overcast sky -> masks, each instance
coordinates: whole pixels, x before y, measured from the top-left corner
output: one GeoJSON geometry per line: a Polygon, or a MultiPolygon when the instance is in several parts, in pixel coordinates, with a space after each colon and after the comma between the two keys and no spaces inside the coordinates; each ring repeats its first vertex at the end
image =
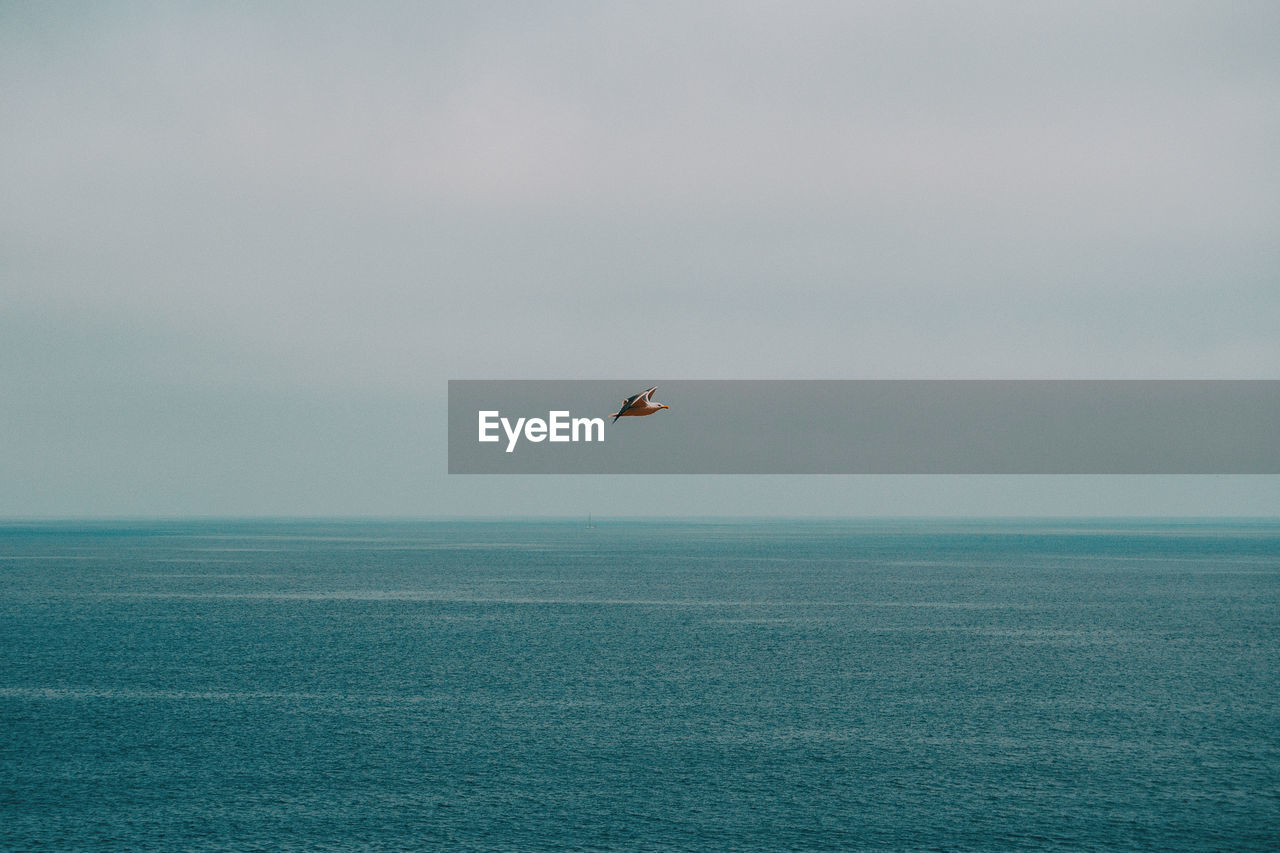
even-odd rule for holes
{"type": "Polygon", "coordinates": [[[0,516],[455,514],[1280,514],[1280,478],[447,477],[444,408],[450,378],[1280,378],[1280,4],[1269,2],[734,3],[0,3],[0,365],[0,516]]]}

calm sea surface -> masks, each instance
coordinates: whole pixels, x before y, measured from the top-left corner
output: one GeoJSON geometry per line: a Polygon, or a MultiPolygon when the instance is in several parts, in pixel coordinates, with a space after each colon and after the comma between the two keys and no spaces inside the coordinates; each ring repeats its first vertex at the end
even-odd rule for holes
{"type": "Polygon", "coordinates": [[[1280,522],[621,522],[599,521],[593,530],[580,522],[0,524],[0,849],[467,850],[1280,849],[1280,522]]]}

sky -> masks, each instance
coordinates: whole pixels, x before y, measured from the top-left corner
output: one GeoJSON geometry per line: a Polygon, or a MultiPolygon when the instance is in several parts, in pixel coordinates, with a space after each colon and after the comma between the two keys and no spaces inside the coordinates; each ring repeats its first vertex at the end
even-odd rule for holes
{"type": "Polygon", "coordinates": [[[734,2],[687,3],[0,3],[0,102],[8,119],[0,141],[0,517],[455,515],[1280,515],[1279,477],[506,477],[446,475],[446,381],[452,379],[1231,379],[1280,378],[1280,4],[1265,2],[734,2]]]}

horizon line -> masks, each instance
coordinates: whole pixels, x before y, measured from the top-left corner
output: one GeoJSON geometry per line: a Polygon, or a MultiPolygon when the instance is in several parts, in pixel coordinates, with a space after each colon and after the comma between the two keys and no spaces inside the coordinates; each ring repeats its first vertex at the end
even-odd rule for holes
{"type": "Polygon", "coordinates": [[[157,515],[72,515],[0,516],[0,525],[41,523],[236,522],[319,523],[330,522],[391,523],[414,523],[490,521],[580,522],[590,516],[593,521],[701,521],[707,520],[740,521],[990,521],[1161,521],[1178,522],[1235,520],[1244,521],[1280,521],[1280,514],[1027,514],[1023,515],[946,513],[932,514],[848,514],[685,514],[681,515],[641,514],[602,515],[591,512],[578,514],[454,514],[420,515],[366,514],[269,514],[247,515],[223,514],[157,515]]]}

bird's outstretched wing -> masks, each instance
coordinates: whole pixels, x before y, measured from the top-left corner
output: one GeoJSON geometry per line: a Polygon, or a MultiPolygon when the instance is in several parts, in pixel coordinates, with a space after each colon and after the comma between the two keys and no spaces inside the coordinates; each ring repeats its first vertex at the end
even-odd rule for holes
{"type": "Polygon", "coordinates": [[[650,402],[651,395],[657,390],[657,386],[653,386],[645,391],[624,400],[618,412],[613,416],[614,422],[628,411],[642,402],[647,406],[650,402]]]}

